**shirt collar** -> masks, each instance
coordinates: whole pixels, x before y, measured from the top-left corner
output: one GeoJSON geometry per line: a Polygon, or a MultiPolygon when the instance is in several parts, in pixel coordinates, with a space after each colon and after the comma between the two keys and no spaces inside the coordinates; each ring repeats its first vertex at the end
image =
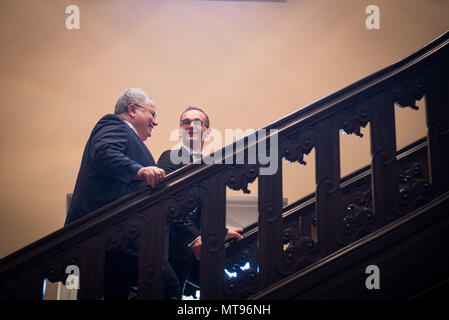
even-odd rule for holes
{"type": "Polygon", "coordinates": [[[128,121],[123,119],[123,121],[125,121],[128,125],[135,133],[137,135],[138,135],[137,131],[133,125],[129,122],[128,121]]]}
{"type": "Polygon", "coordinates": [[[184,149],[190,154],[188,155],[192,155],[201,157],[202,153],[203,152],[197,152],[192,149],[191,149],[183,144],[182,147],[184,149]]]}

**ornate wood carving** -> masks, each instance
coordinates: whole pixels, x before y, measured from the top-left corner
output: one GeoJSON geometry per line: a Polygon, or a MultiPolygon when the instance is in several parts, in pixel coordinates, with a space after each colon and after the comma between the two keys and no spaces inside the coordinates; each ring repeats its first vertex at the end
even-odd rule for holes
{"type": "Polygon", "coordinates": [[[362,102],[354,106],[352,106],[347,108],[337,115],[337,127],[345,133],[348,134],[354,134],[359,137],[362,138],[361,128],[366,126],[370,120],[371,109],[373,106],[368,102],[362,102]]]}
{"type": "Polygon", "coordinates": [[[418,110],[419,108],[416,104],[416,102],[422,99],[425,93],[425,79],[424,75],[420,74],[414,74],[409,77],[405,79],[400,81],[391,88],[390,95],[391,95],[390,100],[396,105],[401,108],[409,107],[414,110],[418,110]]]}
{"type": "Polygon", "coordinates": [[[353,196],[353,197],[351,202],[347,205],[346,210],[346,214],[341,221],[341,226],[346,235],[351,239],[347,242],[353,241],[361,236],[359,234],[365,234],[368,232],[363,233],[363,230],[369,229],[369,226],[372,225],[375,220],[375,213],[373,209],[372,200],[372,194],[371,189],[363,192],[357,190],[353,196]]]}
{"type": "Polygon", "coordinates": [[[259,165],[253,164],[249,164],[243,165],[234,164],[236,165],[232,165],[226,166],[226,170],[224,172],[224,177],[227,186],[231,189],[235,191],[242,190],[244,193],[249,194],[251,190],[248,190],[248,184],[253,183],[258,175],[259,169],[259,165]]]}
{"type": "Polygon", "coordinates": [[[290,162],[298,162],[303,165],[307,165],[304,160],[304,156],[310,153],[313,148],[317,146],[318,140],[318,136],[316,131],[312,128],[307,128],[300,131],[299,130],[295,131],[284,138],[280,138],[280,156],[290,162]]]}

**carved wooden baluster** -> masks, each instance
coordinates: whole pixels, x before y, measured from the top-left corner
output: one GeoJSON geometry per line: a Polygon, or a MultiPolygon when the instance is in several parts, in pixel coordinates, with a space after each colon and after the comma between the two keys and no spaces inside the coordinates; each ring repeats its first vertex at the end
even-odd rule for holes
{"type": "Polygon", "coordinates": [[[334,125],[333,119],[329,118],[317,124],[317,129],[319,130],[321,138],[316,147],[316,206],[318,245],[321,256],[337,250],[338,246],[333,236],[338,222],[341,198],[340,185],[340,164],[339,131],[334,125]]]}
{"type": "Polygon", "coordinates": [[[437,195],[449,190],[449,97],[449,58],[446,57],[444,60],[440,60],[438,64],[434,64],[429,71],[428,87],[426,95],[426,108],[428,135],[427,133],[429,162],[431,183],[437,195]]]}
{"type": "Polygon", "coordinates": [[[86,251],[87,257],[79,261],[76,265],[79,269],[80,274],[79,277],[79,290],[77,296],[77,300],[99,300],[102,298],[103,294],[105,255],[105,247],[100,244],[101,242],[98,237],[91,237],[82,243],[81,247],[86,251]]]}
{"type": "Polygon", "coordinates": [[[386,98],[386,92],[381,92],[369,100],[373,104],[370,128],[372,165],[372,183],[373,205],[377,220],[373,225],[374,230],[375,229],[395,219],[394,208],[395,201],[398,197],[398,181],[395,177],[397,173],[396,154],[396,141],[394,104],[386,98]]]}
{"type": "Polygon", "coordinates": [[[202,241],[200,271],[200,277],[201,299],[223,299],[224,295],[224,279],[225,249],[224,245],[225,239],[226,201],[226,184],[220,171],[220,174],[216,174],[202,183],[201,198],[201,225],[202,241]]]}
{"type": "Polygon", "coordinates": [[[165,234],[166,230],[165,225],[165,213],[160,209],[158,205],[146,209],[145,216],[145,222],[140,234],[139,251],[139,263],[138,286],[138,299],[143,300],[155,300],[162,299],[163,289],[163,270],[165,243],[165,234]]]}
{"type": "Polygon", "coordinates": [[[258,240],[259,244],[258,253],[259,269],[264,286],[271,284],[279,280],[278,268],[277,267],[282,260],[281,255],[283,250],[282,231],[282,159],[278,156],[278,168],[275,174],[271,175],[264,175],[260,174],[258,180],[258,205],[259,211],[258,228],[258,240]]]}

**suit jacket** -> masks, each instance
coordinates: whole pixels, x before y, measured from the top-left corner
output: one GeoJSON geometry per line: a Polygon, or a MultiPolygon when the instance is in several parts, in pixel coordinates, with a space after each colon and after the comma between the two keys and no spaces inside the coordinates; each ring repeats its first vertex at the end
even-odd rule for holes
{"type": "Polygon", "coordinates": [[[149,150],[127,123],[118,116],[113,114],[108,114],[99,120],[93,129],[85,148],[71,203],[68,212],[65,225],[103,206],[139,189],[147,186],[147,182],[134,180],[140,168],[147,166],[154,166],[155,162],[149,150]]]}
{"type": "MultiPolygon", "coordinates": [[[[186,207],[185,219],[181,218],[172,219],[170,226],[170,258],[176,260],[183,260],[189,258],[193,253],[192,249],[187,245],[200,236],[201,218],[201,208],[200,205],[192,209],[186,207]]],[[[176,151],[180,159],[182,156],[182,162],[178,164],[173,163],[170,158],[170,154],[171,150],[167,150],[162,153],[158,161],[157,166],[161,168],[168,174],[182,167],[193,160],[188,150],[182,147],[176,151]]]]}

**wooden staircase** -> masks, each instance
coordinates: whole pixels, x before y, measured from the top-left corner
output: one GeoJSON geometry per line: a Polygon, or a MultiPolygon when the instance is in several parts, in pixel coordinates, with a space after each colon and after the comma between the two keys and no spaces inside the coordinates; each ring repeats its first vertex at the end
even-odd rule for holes
{"type": "Polygon", "coordinates": [[[222,155],[233,163],[245,158],[244,164],[189,165],[167,176],[167,180],[154,190],[147,188],[111,203],[0,260],[0,299],[41,299],[43,278],[54,282],[66,280],[66,266],[75,265],[80,269],[80,287],[77,299],[101,300],[106,250],[125,250],[132,241],[140,241],[138,299],[158,299],[162,298],[163,226],[166,218],[181,216],[187,208],[201,204],[203,244],[200,277],[201,299],[324,299],[443,298],[448,296],[449,218],[448,202],[449,190],[449,31],[411,56],[293,113],[259,130],[255,140],[247,138],[233,144],[232,154],[222,155]],[[259,223],[245,229],[245,239],[235,243],[225,243],[226,187],[243,191],[258,178],[259,223]],[[282,208],[282,160],[303,163],[303,159],[314,148],[316,160],[316,192],[287,207],[282,208]],[[340,177],[339,131],[360,135],[360,129],[370,123],[371,165],[345,178],[340,177]],[[394,108],[416,108],[416,101],[424,97],[426,102],[427,137],[400,151],[396,150],[394,108]],[[275,142],[279,169],[272,175],[258,174],[267,166],[259,161],[251,162],[250,150],[269,145],[275,142]],[[368,290],[365,285],[368,265],[376,265],[380,271],[380,289],[368,290]],[[236,276],[227,276],[224,269],[236,276]]]}

